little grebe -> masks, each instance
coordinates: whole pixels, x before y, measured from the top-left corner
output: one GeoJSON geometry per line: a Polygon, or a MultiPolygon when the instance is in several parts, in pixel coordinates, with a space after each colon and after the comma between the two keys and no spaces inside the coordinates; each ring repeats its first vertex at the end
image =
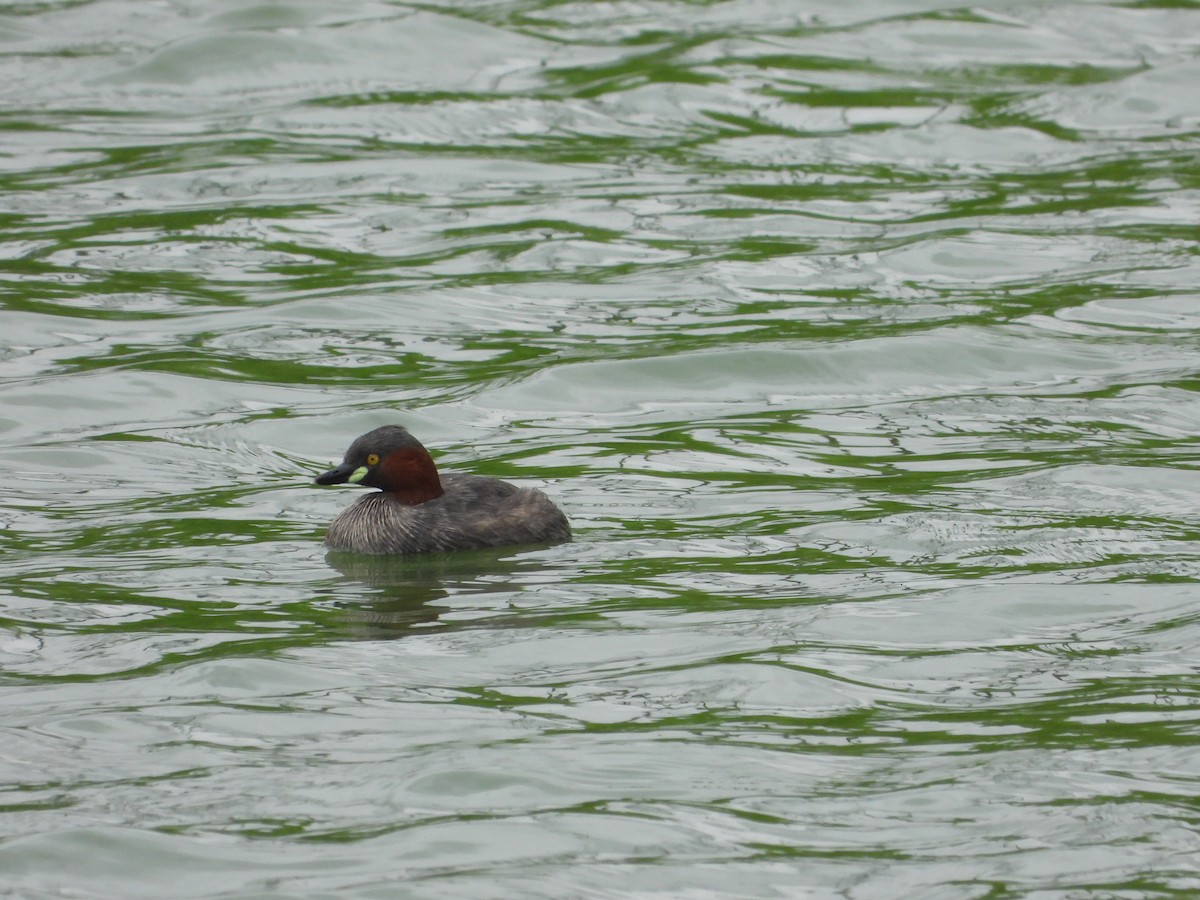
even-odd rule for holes
{"type": "Polygon", "coordinates": [[[315,483],[325,485],[350,482],[381,490],[361,497],[335,517],[326,534],[325,543],[332,549],[368,554],[408,554],[462,550],[499,546],[570,541],[571,532],[568,520],[546,495],[536,489],[522,488],[494,478],[461,474],[440,475],[427,449],[401,426],[382,426],[354,440],[341,465],[316,477],[315,483]]]}

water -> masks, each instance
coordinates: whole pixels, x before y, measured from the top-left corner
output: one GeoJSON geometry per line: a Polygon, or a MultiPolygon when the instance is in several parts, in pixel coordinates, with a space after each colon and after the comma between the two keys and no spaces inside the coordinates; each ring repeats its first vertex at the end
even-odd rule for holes
{"type": "Polygon", "coordinates": [[[1200,10],[1186,2],[1024,4],[722,2],[148,3],[89,1],[9,5],[0,12],[1,465],[6,476],[0,590],[0,875],[6,896],[825,897],[1184,897],[1200,893],[1196,652],[1199,635],[1197,255],[1200,10]],[[326,560],[320,534],[355,492],[309,484],[357,435],[386,421],[407,424],[447,467],[543,486],[572,516],[575,544],[417,560],[326,560]]]}

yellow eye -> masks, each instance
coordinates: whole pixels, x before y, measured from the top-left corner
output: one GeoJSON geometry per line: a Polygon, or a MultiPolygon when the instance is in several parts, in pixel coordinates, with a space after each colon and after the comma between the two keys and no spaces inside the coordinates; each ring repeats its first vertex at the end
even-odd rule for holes
{"type": "Polygon", "coordinates": [[[379,461],[379,457],[376,453],[371,453],[367,455],[366,461],[369,466],[375,466],[379,461]]]}

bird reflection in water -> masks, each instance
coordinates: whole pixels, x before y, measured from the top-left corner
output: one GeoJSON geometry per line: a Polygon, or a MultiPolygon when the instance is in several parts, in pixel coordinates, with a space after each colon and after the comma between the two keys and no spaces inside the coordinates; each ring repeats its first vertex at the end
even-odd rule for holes
{"type": "MultiPolygon", "coordinates": [[[[526,580],[511,577],[530,567],[528,559],[522,566],[522,554],[510,547],[412,557],[355,554],[332,551],[326,555],[326,562],[346,579],[333,590],[338,599],[334,626],[351,638],[371,640],[402,638],[414,633],[428,633],[480,626],[485,620],[489,627],[508,627],[514,624],[509,614],[461,617],[446,621],[440,617],[472,605],[461,602],[472,596],[504,594],[523,589],[526,580]]],[[[496,609],[495,599],[473,608],[479,611],[496,609]]]]}

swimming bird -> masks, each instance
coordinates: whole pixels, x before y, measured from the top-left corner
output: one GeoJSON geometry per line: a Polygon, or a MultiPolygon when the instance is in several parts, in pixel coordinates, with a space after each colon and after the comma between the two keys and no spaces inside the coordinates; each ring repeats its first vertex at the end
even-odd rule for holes
{"type": "Polygon", "coordinates": [[[315,483],[323,485],[351,483],[380,490],[360,497],[333,519],[324,541],[331,549],[366,554],[410,554],[451,551],[511,545],[560,543],[571,539],[571,528],[563,512],[540,490],[519,487],[495,478],[453,473],[440,475],[427,449],[402,426],[386,425],[364,434],[352,443],[339,466],[316,477],[315,483]]]}

